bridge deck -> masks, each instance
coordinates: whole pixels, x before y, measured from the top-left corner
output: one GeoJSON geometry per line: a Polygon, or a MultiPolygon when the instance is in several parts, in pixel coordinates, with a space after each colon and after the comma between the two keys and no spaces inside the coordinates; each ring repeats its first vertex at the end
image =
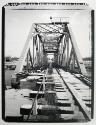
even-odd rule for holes
{"type": "MultiPolygon", "coordinates": [[[[61,69],[55,69],[54,67],[53,72],[53,73],[47,77],[47,74],[45,77],[46,78],[45,83],[45,91],[43,91],[43,87],[44,78],[37,85],[38,81],[33,83],[33,82],[26,78],[22,80],[20,84],[24,88],[20,90],[13,94],[17,94],[16,95],[13,100],[8,93],[9,90],[6,90],[6,104],[8,105],[9,99],[10,101],[15,103],[11,103],[11,106],[14,107],[13,109],[9,111],[8,107],[6,109],[6,115],[7,117],[11,117],[14,109],[14,113],[17,117],[19,113],[20,118],[23,114],[23,121],[27,121],[25,120],[32,121],[76,121],[83,121],[90,120],[91,118],[90,113],[91,115],[91,88],[78,79],[72,74],[61,69]],[[37,103],[33,109],[30,109],[33,107],[32,106],[37,99],[37,103]],[[35,107],[37,110],[35,116],[32,113],[33,111],[34,113],[35,107]],[[25,104],[22,100],[25,100],[24,97],[26,97],[26,102],[25,104]],[[20,97],[22,98],[18,101],[18,97],[20,97]],[[39,88],[40,86],[42,86],[40,91],[39,88]],[[21,96],[23,95],[24,96],[23,99],[21,96]],[[22,82],[23,80],[24,84],[22,84],[22,82]],[[21,101],[22,102],[23,105],[21,105],[21,101]],[[15,113],[15,109],[16,107],[16,112],[15,113]],[[26,109],[27,111],[27,116],[26,113],[26,109]],[[30,110],[31,111],[31,115],[30,112],[30,110]],[[24,107],[26,104],[25,108],[24,107]],[[33,89],[32,87],[33,85],[33,89]],[[15,98],[15,102],[14,100],[15,98]],[[30,107],[29,105],[30,103],[30,107]],[[21,116],[20,114],[21,112],[21,116]],[[54,119],[53,117],[54,115],[54,119]]],[[[39,77],[40,80],[42,77],[41,75],[41,78],[39,77]]]]}

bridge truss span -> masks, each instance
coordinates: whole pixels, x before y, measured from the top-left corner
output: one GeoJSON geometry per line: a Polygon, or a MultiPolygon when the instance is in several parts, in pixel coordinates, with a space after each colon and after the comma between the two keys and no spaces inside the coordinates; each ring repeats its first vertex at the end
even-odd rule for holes
{"type": "Polygon", "coordinates": [[[17,67],[15,71],[15,73],[22,72],[22,70],[26,59],[27,67],[28,70],[29,61],[31,63],[31,67],[41,66],[47,64],[47,58],[46,58],[48,53],[52,53],[55,55],[54,58],[55,62],[54,60],[55,65],[59,65],[66,68],[66,69],[71,71],[75,71],[84,75],[88,74],[87,73],[81,56],[80,52],[76,43],[76,41],[74,35],[68,22],[56,22],[52,23],[37,23],[33,24],[30,31],[24,47],[20,58],[18,62],[17,67]],[[34,48],[30,48],[31,45],[34,48]],[[57,57],[56,55],[57,53],[57,57]]]}

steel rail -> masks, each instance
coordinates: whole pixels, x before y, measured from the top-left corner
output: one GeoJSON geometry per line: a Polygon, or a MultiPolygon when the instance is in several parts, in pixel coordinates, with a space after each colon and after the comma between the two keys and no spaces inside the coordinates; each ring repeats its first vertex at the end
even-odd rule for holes
{"type": "Polygon", "coordinates": [[[56,69],[58,73],[62,79],[64,83],[67,87],[70,92],[74,98],[74,99],[77,103],[80,108],[86,119],[86,120],[90,121],[91,119],[91,115],[87,109],[86,110],[86,105],[85,105],[80,97],[80,96],[77,92],[70,84],[71,83],[66,83],[64,79],[61,75],[61,74],[58,69],[56,69]]]}

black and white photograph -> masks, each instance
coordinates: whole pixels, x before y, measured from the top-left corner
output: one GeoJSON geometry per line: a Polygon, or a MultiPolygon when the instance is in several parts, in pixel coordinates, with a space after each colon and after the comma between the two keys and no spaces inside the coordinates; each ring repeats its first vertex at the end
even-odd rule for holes
{"type": "Polygon", "coordinates": [[[48,123],[79,123],[83,123],[91,121],[94,117],[94,53],[94,10],[86,3],[49,3],[45,2],[37,3],[22,3],[6,3],[2,8],[2,72],[2,118],[5,122],[12,123],[16,122],[17,123],[28,123],[32,122],[39,123],[47,122],[48,123]]]}

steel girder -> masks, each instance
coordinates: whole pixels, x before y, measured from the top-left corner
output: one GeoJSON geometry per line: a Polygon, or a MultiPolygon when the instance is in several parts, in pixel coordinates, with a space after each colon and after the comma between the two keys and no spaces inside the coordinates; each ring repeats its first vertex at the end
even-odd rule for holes
{"type": "Polygon", "coordinates": [[[30,47],[30,43],[33,42],[33,37],[37,35],[37,34],[34,27],[36,26],[33,24],[30,31],[27,39],[22,52],[18,62],[16,68],[14,72],[15,73],[21,72],[26,58],[28,52],[30,47]]]}

